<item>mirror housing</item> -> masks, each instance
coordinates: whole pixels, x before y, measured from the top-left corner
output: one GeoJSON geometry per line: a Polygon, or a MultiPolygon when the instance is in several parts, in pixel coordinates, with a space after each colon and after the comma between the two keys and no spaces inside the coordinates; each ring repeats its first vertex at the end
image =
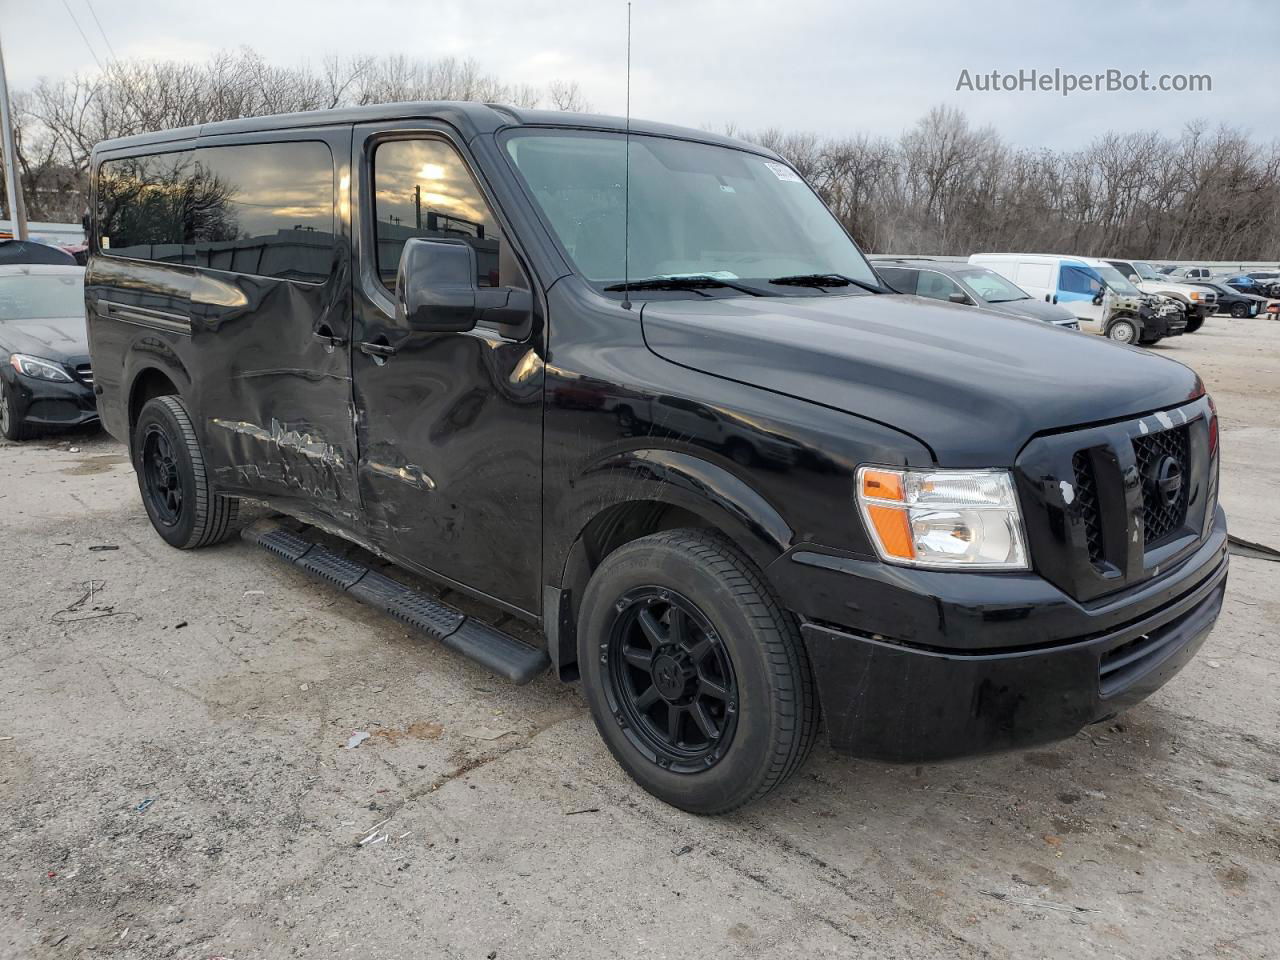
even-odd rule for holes
{"type": "Polygon", "coordinates": [[[957,291],[950,294],[948,298],[951,303],[962,304],[966,305],[970,303],[970,300],[968,296],[962,292],[957,291]]]}
{"type": "Polygon", "coordinates": [[[474,249],[464,241],[411,238],[404,244],[398,267],[396,285],[396,306],[397,320],[414,332],[465,332],[474,328],[477,321],[477,263],[474,249]]]}

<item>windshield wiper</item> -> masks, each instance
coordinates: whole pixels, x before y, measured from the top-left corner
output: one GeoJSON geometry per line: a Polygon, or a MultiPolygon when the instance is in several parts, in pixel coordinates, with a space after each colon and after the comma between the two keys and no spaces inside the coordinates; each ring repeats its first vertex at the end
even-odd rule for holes
{"type": "Polygon", "coordinates": [[[892,292],[881,286],[855,279],[842,274],[832,273],[816,273],[814,274],[801,274],[786,276],[771,279],[767,282],[776,285],[785,285],[809,287],[823,289],[829,287],[841,287],[853,285],[872,293],[887,293],[892,292]]]}
{"type": "Polygon", "coordinates": [[[684,275],[680,276],[659,276],[613,284],[602,288],[606,291],[653,290],[690,290],[699,292],[705,289],[722,288],[733,289],[754,296],[768,296],[768,293],[749,286],[707,275],[684,275]]]}

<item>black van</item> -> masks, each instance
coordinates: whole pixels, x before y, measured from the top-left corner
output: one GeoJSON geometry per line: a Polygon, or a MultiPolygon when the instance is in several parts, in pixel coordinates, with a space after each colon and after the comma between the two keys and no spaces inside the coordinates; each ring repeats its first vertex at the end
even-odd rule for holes
{"type": "Polygon", "coordinates": [[[793,167],[761,147],[682,128],[476,104],[416,103],[225,122],[105,142],[93,152],[93,226],[86,289],[98,403],[108,431],[130,444],[144,504],[159,535],[180,549],[218,543],[236,527],[237,497],[266,501],[287,517],[248,526],[245,536],[520,683],[550,667],[563,679],[581,678],[602,738],[646,790],[692,812],[723,812],[768,793],[801,765],[823,723],[836,750],[895,761],[929,761],[1062,739],[1152,693],[1194,655],[1220,612],[1227,573],[1225,517],[1218,505],[1218,422],[1196,374],[1163,357],[1043,325],[887,292],[857,247],[793,167]],[[495,626],[411,587],[422,576],[506,614],[495,626]]]}

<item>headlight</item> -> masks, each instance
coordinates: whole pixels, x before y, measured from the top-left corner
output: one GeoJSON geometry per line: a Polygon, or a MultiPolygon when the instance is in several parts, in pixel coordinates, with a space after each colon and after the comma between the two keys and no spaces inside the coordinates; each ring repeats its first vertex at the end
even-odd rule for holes
{"type": "Polygon", "coordinates": [[[857,500],[863,517],[880,557],[888,562],[920,567],[1001,570],[1029,570],[1022,520],[1009,472],[1002,470],[908,470],[863,466],[857,472],[857,500]]]}
{"type": "Polygon", "coordinates": [[[72,382],[72,378],[58,363],[30,356],[15,353],[10,356],[10,364],[20,374],[37,379],[62,382],[72,382]]]}
{"type": "Polygon", "coordinates": [[[1203,298],[1203,296],[1201,293],[1194,291],[1190,291],[1188,295],[1191,300],[1199,300],[1203,298]]]}

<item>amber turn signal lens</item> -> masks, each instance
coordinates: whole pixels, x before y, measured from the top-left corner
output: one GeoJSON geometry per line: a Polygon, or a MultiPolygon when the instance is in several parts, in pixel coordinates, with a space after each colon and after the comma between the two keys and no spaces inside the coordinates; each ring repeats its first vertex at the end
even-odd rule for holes
{"type": "Polygon", "coordinates": [[[876,470],[865,470],[862,475],[862,497],[869,499],[891,500],[901,502],[905,500],[902,479],[899,474],[876,470]]]}
{"type": "Polygon", "coordinates": [[[914,559],[915,554],[907,510],[871,504],[866,508],[884,550],[888,555],[901,559],[914,559]]]}

